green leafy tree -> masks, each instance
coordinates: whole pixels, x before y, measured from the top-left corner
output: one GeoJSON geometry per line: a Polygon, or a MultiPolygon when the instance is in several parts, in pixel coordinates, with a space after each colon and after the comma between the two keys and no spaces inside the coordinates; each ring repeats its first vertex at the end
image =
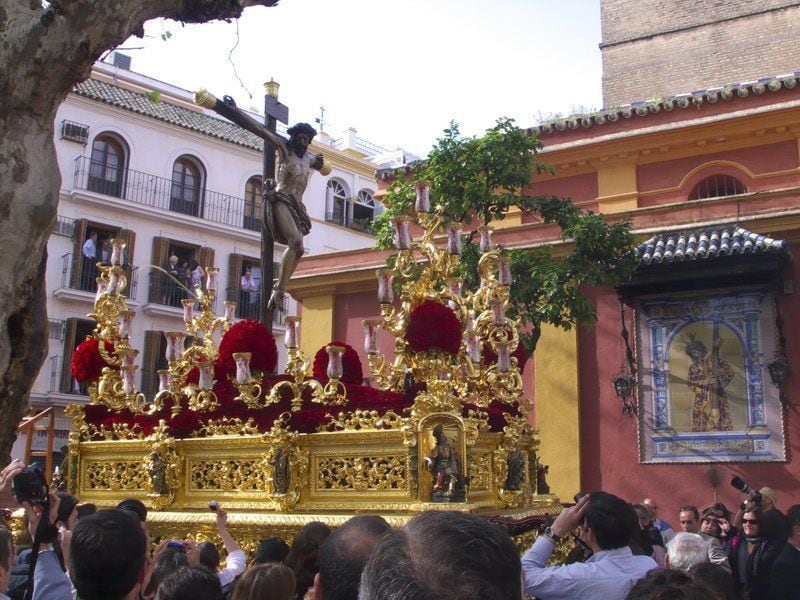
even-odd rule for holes
{"type": "MultiPolygon", "coordinates": [[[[629,278],[635,268],[634,243],[628,219],[609,222],[601,215],[577,208],[569,198],[533,194],[532,178],[535,173],[552,172],[552,168],[540,162],[537,157],[542,145],[535,135],[520,128],[510,119],[501,119],[481,137],[462,137],[457,124],[452,122],[430,152],[427,160],[410,166],[391,183],[384,200],[388,208],[376,221],[376,244],[382,248],[393,248],[393,217],[411,212],[414,202],[414,181],[423,180],[430,182],[432,202],[439,206],[447,217],[457,222],[487,224],[500,219],[513,207],[517,207],[525,214],[536,214],[545,224],[554,223],[558,225],[567,250],[557,253],[550,244],[521,249],[504,249],[510,256],[514,282],[511,289],[511,316],[519,319],[524,331],[520,338],[530,354],[534,351],[543,323],[569,329],[577,325],[591,325],[598,319],[595,308],[583,292],[586,286],[615,286],[629,278]]],[[[476,229],[466,235],[462,257],[462,271],[466,289],[475,289],[479,284],[476,273],[479,251],[473,240],[476,229]]]]}

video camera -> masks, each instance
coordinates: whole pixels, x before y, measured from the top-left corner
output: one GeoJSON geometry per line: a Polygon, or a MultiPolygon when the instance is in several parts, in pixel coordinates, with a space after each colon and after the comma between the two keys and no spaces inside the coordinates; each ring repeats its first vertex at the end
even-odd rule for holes
{"type": "Polygon", "coordinates": [[[755,503],[760,504],[762,499],[762,495],[759,491],[752,488],[743,480],[740,477],[736,476],[731,480],[731,486],[745,494],[749,494],[751,500],[755,503]]]}

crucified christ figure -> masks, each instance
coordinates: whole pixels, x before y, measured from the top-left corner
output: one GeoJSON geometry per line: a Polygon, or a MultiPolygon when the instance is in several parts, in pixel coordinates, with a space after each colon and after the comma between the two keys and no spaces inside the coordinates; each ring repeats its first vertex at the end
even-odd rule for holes
{"type": "Polygon", "coordinates": [[[311,222],[302,200],[312,169],[327,175],[331,169],[324,164],[322,154],[312,154],[307,151],[317,131],[307,123],[298,123],[287,130],[289,140],[278,135],[237,107],[233,99],[227,95],[221,101],[202,89],[195,94],[195,102],[215,111],[250,132],[268,141],[277,151],[276,177],[275,186],[270,189],[265,181],[262,226],[269,233],[272,240],[287,245],[281,263],[280,277],[272,292],[269,303],[269,309],[282,308],[286,287],[304,251],[303,238],[311,230],[311,222]]]}

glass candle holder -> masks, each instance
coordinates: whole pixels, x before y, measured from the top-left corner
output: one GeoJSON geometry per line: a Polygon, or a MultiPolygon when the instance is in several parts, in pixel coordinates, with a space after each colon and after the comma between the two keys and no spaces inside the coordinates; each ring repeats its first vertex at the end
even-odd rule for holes
{"type": "Polygon", "coordinates": [[[232,356],[236,365],[236,382],[240,385],[246,384],[251,379],[250,363],[252,355],[252,352],[242,352],[240,353],[233,353],[232,356]]]}
{"type": "Polygon", "coordinates": [[[119,333],[120,337],[124,339],[130,337],[131,331],[132,321],[135,316],[136,312],[131,310],[127,310],[120,313],[119,322],[119,333]]]}
{"type": "Polygon", "coordinates": [[[120,266],[124,263],[124,250],[126,246],[125,241],[119,238],[112,238],[110,242],[112,249],[111,257],[110,259],[111,265],[115,265],[120,266]]]}
{"type": "Polygon", "coordinates": [[[178,360],[183,356],[186,334],[183,332],[165,332],[165,336],[167,341],[166,350],[166,358],[168,362],[172,362],[178,360]]]}
{"type": "Polygon", "coordinates": [[[498,283],[503,286],[510,286],[512,281],[511,270],[511,262],[509,257],[504,256],[499,259],[498,276],[498,283]]]}
{"type": "Polygon", "coordinates": [[[506,324],[505,303],[501,300],[496,300],[491,303],[492,316],[492,320],[493,324],[498,326],[502,326],[506,324]]]}
{"type": "Polygon", "coordinates": [[[446,282],[448,291],[455,296],[461,296],[463,287],[463,278],[455,277],[451,278],[448,278],[446,282]]]}
{"type": "Polygon", "coordinates": [[[408,250],[412,241],[410,233],[410,219],[406,216],[399,216],[394,219],[395,234],[394,239],[395,247],[399,250],[408,250]]]}
{"type": "Polygon", "coordinates": [[[138,366],[134,365],[123,365],[120,369],[120,373],[123,386],[123,392],[126,394],[131,394],[135,393],[135,376],[138,366]]]}
{"type": "Polygon", "coordinates": [[[134,366],[135,360],[139,353],[139,351],[135,349],[131,348],[122,348],[117,351],[121,358],[123,366],[134,366]]]}
{"type": "Polygon", "coordinates": [[[496,342],[497,360],[497,367],[500,372],[507,372],[511,369],[509,343],[507,342],[496,342]]]}
{"type": "Polygon", "coordinates": [[[181,300],[183,307],[183,319],[186,324],[188,324],[192,322],[194,318],[194,299],[185,299],[181,300]]]}
{"type": "Polygon", "coordinates": [[[110,271],[106,291],[109,294],[116,294],[119,292],[120,282],[120,276],[118,272],[117,274],[116,268],[112,267],[110,271]]]}
{"type": "Polygon", "coordinates": [[[376,272],[378,279],[378,301],[382,304],[390,304],[394,301],[394,296],[392,284],[393,280],[392,272],[387,269],[380,269],[376,272]]]}
{"type": "Polygon", "coordinates": [[[429,213],[431,209],[430,196],[430,185],[426,182],[420,182],[415,185],[416,200],[415,203],[415,211],[418,213],[429,213]]]}
{"type": "Polygon", "coordinates": [[[290,316],[285,318],[285,330],[284,341],[286,349],[294,349],[298,348],[300,331],[300,317],[290,316]]]}
{"type": "Polygon", "coordinates": [[[204,391],[212,389],[214,381],[213,374],[213,362],[207,361],[193,361],[193,366],[197,367],[199,374],[199,388],[204,391]]]}
{"type": "Polygon", "coordinates": [[[470,361],[474,364],[480,363],[481,357],[480,341],[476,331],[473,328],[466,331],[467,349],[467,354],[470,361]]]}
{"type": "Polygon", "coordinates": [[[206,287],[207,291],[213,291],[217,290],[218,284],[219,268],[210,267],[206,270],[207,274],[207,278],[206,287]]]}
{"type": "Polygon", "coordinates": [[[107,285],[105,281],[101,277],[97,277],[96,280],[97,289],[95,297],[95,301],[96,301],[105,294],[107,293],[107,285]]]}
{"type": "Polygon", "coordinates": [[[488,252],[494,249],[494,244],[492,238],[493,228],[485,225],[478,228],[480,236],[479,247],[481,252],[484,253],[488,252]]]}
{"type": "Polygon", "coordinates": [[[233,323],[235,319],[235,310],[238,303],[231,301],[225,301],[224,304],[225,310],[224,317],[227,322],[233,323]]]}
{"type": "Polygon", "coordinates": [[[462,253],[462,240],[461,236],[462,232],[462,228],[460,224],[450,224],[447,228],[447,250],[450,255],[455,256],[460,256],[462,253]]]}
{"type": "Polygon", "coordinates": [[[161,369],[157,371],[159,383],[159,387],[158,391],[161,392],[165,391],[169,391],[170,387],[171,377],[170,371],[167,369],[161,369]]]}
{"type": "Polygon", "coordinates": [[[327,375],[329,379],[334,379],[338,380],[341,379],[343,372],[343,354],[345,350],[344,346],[332,345],[328,345],[326,349],[328,356],[327,375]]]}
{"type": "Polygon", "coordinates": [[[381,322],[377,320],[362,320],[362,325],[364,329],[364,351],[368,354],[378,354],[377,335],[377,331],[381,322]]]}

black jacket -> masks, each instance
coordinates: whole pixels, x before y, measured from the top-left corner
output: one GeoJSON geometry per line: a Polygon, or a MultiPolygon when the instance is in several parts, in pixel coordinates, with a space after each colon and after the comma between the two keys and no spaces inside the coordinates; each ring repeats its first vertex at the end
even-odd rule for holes
{"type": "Polygon", "coordinates": [[[786,543],[773,563],[770,578],[770,590],[774,599],[791,600],[800,600],[800,549],[786,543]]]}
{"type": "Polygon", "coordinates": [[[729,561],[731,568],[734,585],[739,592],[749,592],[750,600],[771,600],[772,596],[770,592],[770,577],[773,563],[781,551],[783,545],[770,538],[764,537],[760,538],[751,553],[747,555],[747,541],[742,535],[735,540],[733,549],[729,555],[729,561]]]}

